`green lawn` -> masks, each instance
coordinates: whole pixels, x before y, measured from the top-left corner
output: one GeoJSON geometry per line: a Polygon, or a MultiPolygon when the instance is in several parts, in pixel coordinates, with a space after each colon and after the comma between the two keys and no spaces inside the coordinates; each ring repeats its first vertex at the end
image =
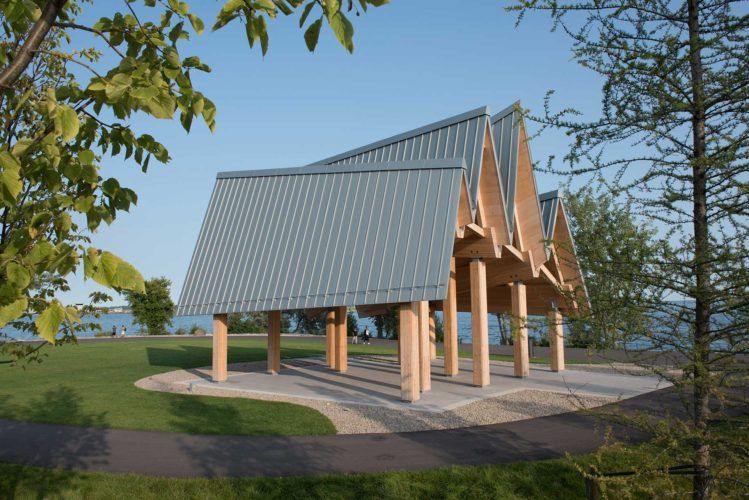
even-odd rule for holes
{"type": "MultiPolygon", "coordinates": [[[[22,366],[0,365],[0,418],[39,422],[101,427],[140,429],[213,434],[296,435],[333,434],[336,430],[328,418],[313,409],[293,404],[243,399],[171,394],[141,390],[132,385],[136,380],[153,374],[180,369],[211,365],[211,338],[198,339],[91,342],[44,349],[46,356],[41,363],[22,366]]],[[[231,338],[229,344],[229,362],[266,360],[266,342],[262,339],[231,338]]],[[[314,356],[324,354],[324,343],[290,339],[282,339],[282,358],[314,356]]],[[[394,352],[386,348],[351,345],[350,354],[394,352]]]]}

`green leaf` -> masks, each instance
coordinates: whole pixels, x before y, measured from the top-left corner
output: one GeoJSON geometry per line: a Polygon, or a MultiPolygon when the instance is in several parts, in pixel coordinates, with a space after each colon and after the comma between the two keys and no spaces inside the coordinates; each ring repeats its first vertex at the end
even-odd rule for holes
{"type": "Polygon", "coordinates": [[[149,100],[147,106],[149,111],[154,117],[162,119],[172,119],[176,105],[176,101],[175,98],[167,94],[162,94],[149,100]]]}
{"type": "Polygon", "coordinates": [[[20,192],[23,186],[20,176],[20,164],[16,158],[8,151],[2,151],[0,154],[0,167],[2,167],[2,171],[0,171],[0,201],[7,206],[12,206],[20,192]]]}
{"type": "Polygon", "coordinates": [[[78,152],[78,158],[81,164],[86,165],[91,165],[95,159],[95,156],[92,150],[85,149],[78,152]]]}
{"type": "Polygon", "coordinates": [[[319,39],[319,36],[322,24],[322,16],[321,18],[313,22],[304,33],[304,39],[306,43],[307,47],[310,52],[314,52],[319,39]]]}
{"type": "Polygon", "coordinates": [[[69,141],[77,136],[80,124],[77,113],[71,108],[64,105],[58,106],[58,113],[59,113],[62,136],[64,141],[69,141]]]}
{"type": "Polygon", "coordinates": [[[150,87],[140,87],[133,90],[130,94],[131,96],[141,100],[148,100],[158,95],[161,91],[157,88],[152,86],[150,87]]]}
{"type": "Polygon", "coordinates": [[[6,276],[9,283],[19,290],[24,290],[29,285],[31,278],[29,271],[18,263],[10,261],[6,266],[6,276]]]}
{"type": "Polygon", "coordinates": [[[36,326],[38,334],[47,341],[53,344],[55,343],[55,339],[61,324],[66,315],[66,311],[58,301],[53,301],[37,318],[34,322],[36,326]]]}
{"type": "Polygon", "coordinates": [[[262,53],[264,56],[267,52],[269,40],[266,23],[264,16],[260,16],[256,18],[256,23],[257,33],[260,40],[262,53]]]}
{"type": "Polygon", "coordinates": [[[94,196],[88,195],[90,196],[81,197],[74,200],[73,207],[77,212],[86,213],[91,210],[94,204],[95,200],[94,196]]]}
{"type": "Polygon", "coordinates": [[[122,97],[129,88],[132,82],[132,78],[129,74],[123,73],[118,73],[111,78],[105,89],[107,98],[111,100],[117,100],[122,97]]]}
{"type": "Polygon", "coordinates": [[[300,18],[299,25],[300,28],[304,25],[311,11],[315,5],[315,3],[313,2],[309,2],[304,8],[302,14],[300,18]]]}
{"type": "Polygon", "coordinates": [[[133,266],[111,253],[103,250],[98,256],[98,262],[89,269],[89,277],[101,285],[120,290],[130,290],[139,293],[145,293],[144,282],[142,276],[133,266]]]}
{"type": "Polygon", "coordinates": [[[193,28],[199,36],[203,34],[204,28],[204,24],[201,18],[193,14],[188,14],[188,17],[193,28]]]}
{"type": "Polygon", "coordinates": [[[28,305],[27,299],[23,297],[7,305],[0,307],[0,328],[4,327],[8,323],[17,319],[24,313],[28,305]]]}
{"type": "Polygon", "coordinates": [[[165,59],[168,65],[173,68],[179,68],[181,65],[181,61],[178,53],[176,49],[172,47],[168,47],[164,49],[164,53],[165,59]]]}
{"type": "Polygon", "coordinates": [[[350,53],[352,53],[354,49],[353,40],[353,35],[354,31],[353,26],[343,13],[339,11],[332,16],[329,20],[330,25],[336,37],[341,45],[350,53]]]}

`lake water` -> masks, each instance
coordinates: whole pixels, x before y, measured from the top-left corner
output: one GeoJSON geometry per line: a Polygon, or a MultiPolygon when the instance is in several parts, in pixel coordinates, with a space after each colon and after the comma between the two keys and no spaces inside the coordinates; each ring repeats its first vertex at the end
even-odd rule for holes
{"type": "MultiPolygon", "coordinates": [[[[110,333],[114,325],[119,336],[123,324],[126,328],[128,335],[135,335],[141,333],[141,327],[133,322],[132,314],[103,314],[98,320],[92,317],[84,317],[85,322],[98,322],[103,332],[110,333]]],[[[199,315],[197,316],[174,316],[172,326],[167,329],[171,334],[181,328],[188,330],[195,324],[210,334],[212,330],[212,315],[199,315]]],[[[470,313],[458,313],[458,336],[461,342],[470,343],[471,333],[471,324],[470,313]]],[[[489,344],[499,344],[499,328],[496,316],[492,314],[489,317],[489,344]]],[[[33,338],[26,333],[6,326],[0,332],[11,338],[23,340],[33,338]]],[[[375,334],[376,329],[371,318],[359,318],[358,323],[360,331],[366,325],[375,334]]],[[[84,331],[77,334],[82,337],[94,337],[95,331],[84,331]]],[[[531,336],[538,336],[539,332],[534,332],[531,327],[531,336]]],[[[441,317],[441,313],[437,312],[438,317],[441,317]]]]}

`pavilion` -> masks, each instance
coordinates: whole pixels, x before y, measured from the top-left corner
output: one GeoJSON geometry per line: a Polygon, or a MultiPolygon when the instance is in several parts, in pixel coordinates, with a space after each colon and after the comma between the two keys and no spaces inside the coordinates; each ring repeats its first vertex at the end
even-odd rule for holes
{"type": "Polygon", "coordinates": [[[301,308],[309,315],[326,314],[326,361],[331,370],[347,372],[346,308],[355,306],[360,315],[380,314],[393,307],[398,308],[401,397],[405,402],[418,400],[421,392],[430,390],[430,360],[435,356],[434,311],[441,310],[444,316],[444,376],[458,374],[457,311],[472,313],[473,384],[482,387],[489,384],[488,312],[511,313],[514,344],[514,373],[517,378],[529,376],[527,315],[548,316],[551,371],[564,370],[563,315],[588,302],[562,200],[556,191],[538,195],[525,128],[516,104],[495,115],[483,107],[298,168],[219,172],[179,301],[178,314],[213,314],[213,380],[227,379],[227,313],[268,312],[268,369],[271,374],[280,371],[281,311],[301,308]]]}

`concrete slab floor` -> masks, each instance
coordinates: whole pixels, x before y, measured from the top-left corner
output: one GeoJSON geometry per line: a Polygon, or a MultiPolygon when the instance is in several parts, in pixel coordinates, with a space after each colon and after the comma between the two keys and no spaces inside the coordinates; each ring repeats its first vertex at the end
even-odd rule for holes
{"type": "Polygon", "coordinates": [[[342,403],[361,404],[433,412],[450,410],[472,402],[521,390],[533,390],[610,397],[624,399],[665,387],[669,385],[652,376],[602,373],[571,369],[556,373],[543,365],[532,365],[530,377],[522,379],[513,376],[513,369],[511,363],[491,361],[491,384],[481,389],[472,385],[471,359],[460,359],[460,374],[454,378],[442,375],[443,359],[439,358],[432,362],[432,390],[421,394],[420,400],[412,403],[400,401],[400,370],[396,359],[383,356],[371,357],[353,357],[349,358],[348,373],[336,373],[325,366],[324,359],[316,358],[295,359],[283,362],[280,374],[273,376],[261,370],[232,375],[224,382],[216,383],[206,379],[183,382],[191,388],[198,386],[202,388],[277,395],[342,403]]]}

